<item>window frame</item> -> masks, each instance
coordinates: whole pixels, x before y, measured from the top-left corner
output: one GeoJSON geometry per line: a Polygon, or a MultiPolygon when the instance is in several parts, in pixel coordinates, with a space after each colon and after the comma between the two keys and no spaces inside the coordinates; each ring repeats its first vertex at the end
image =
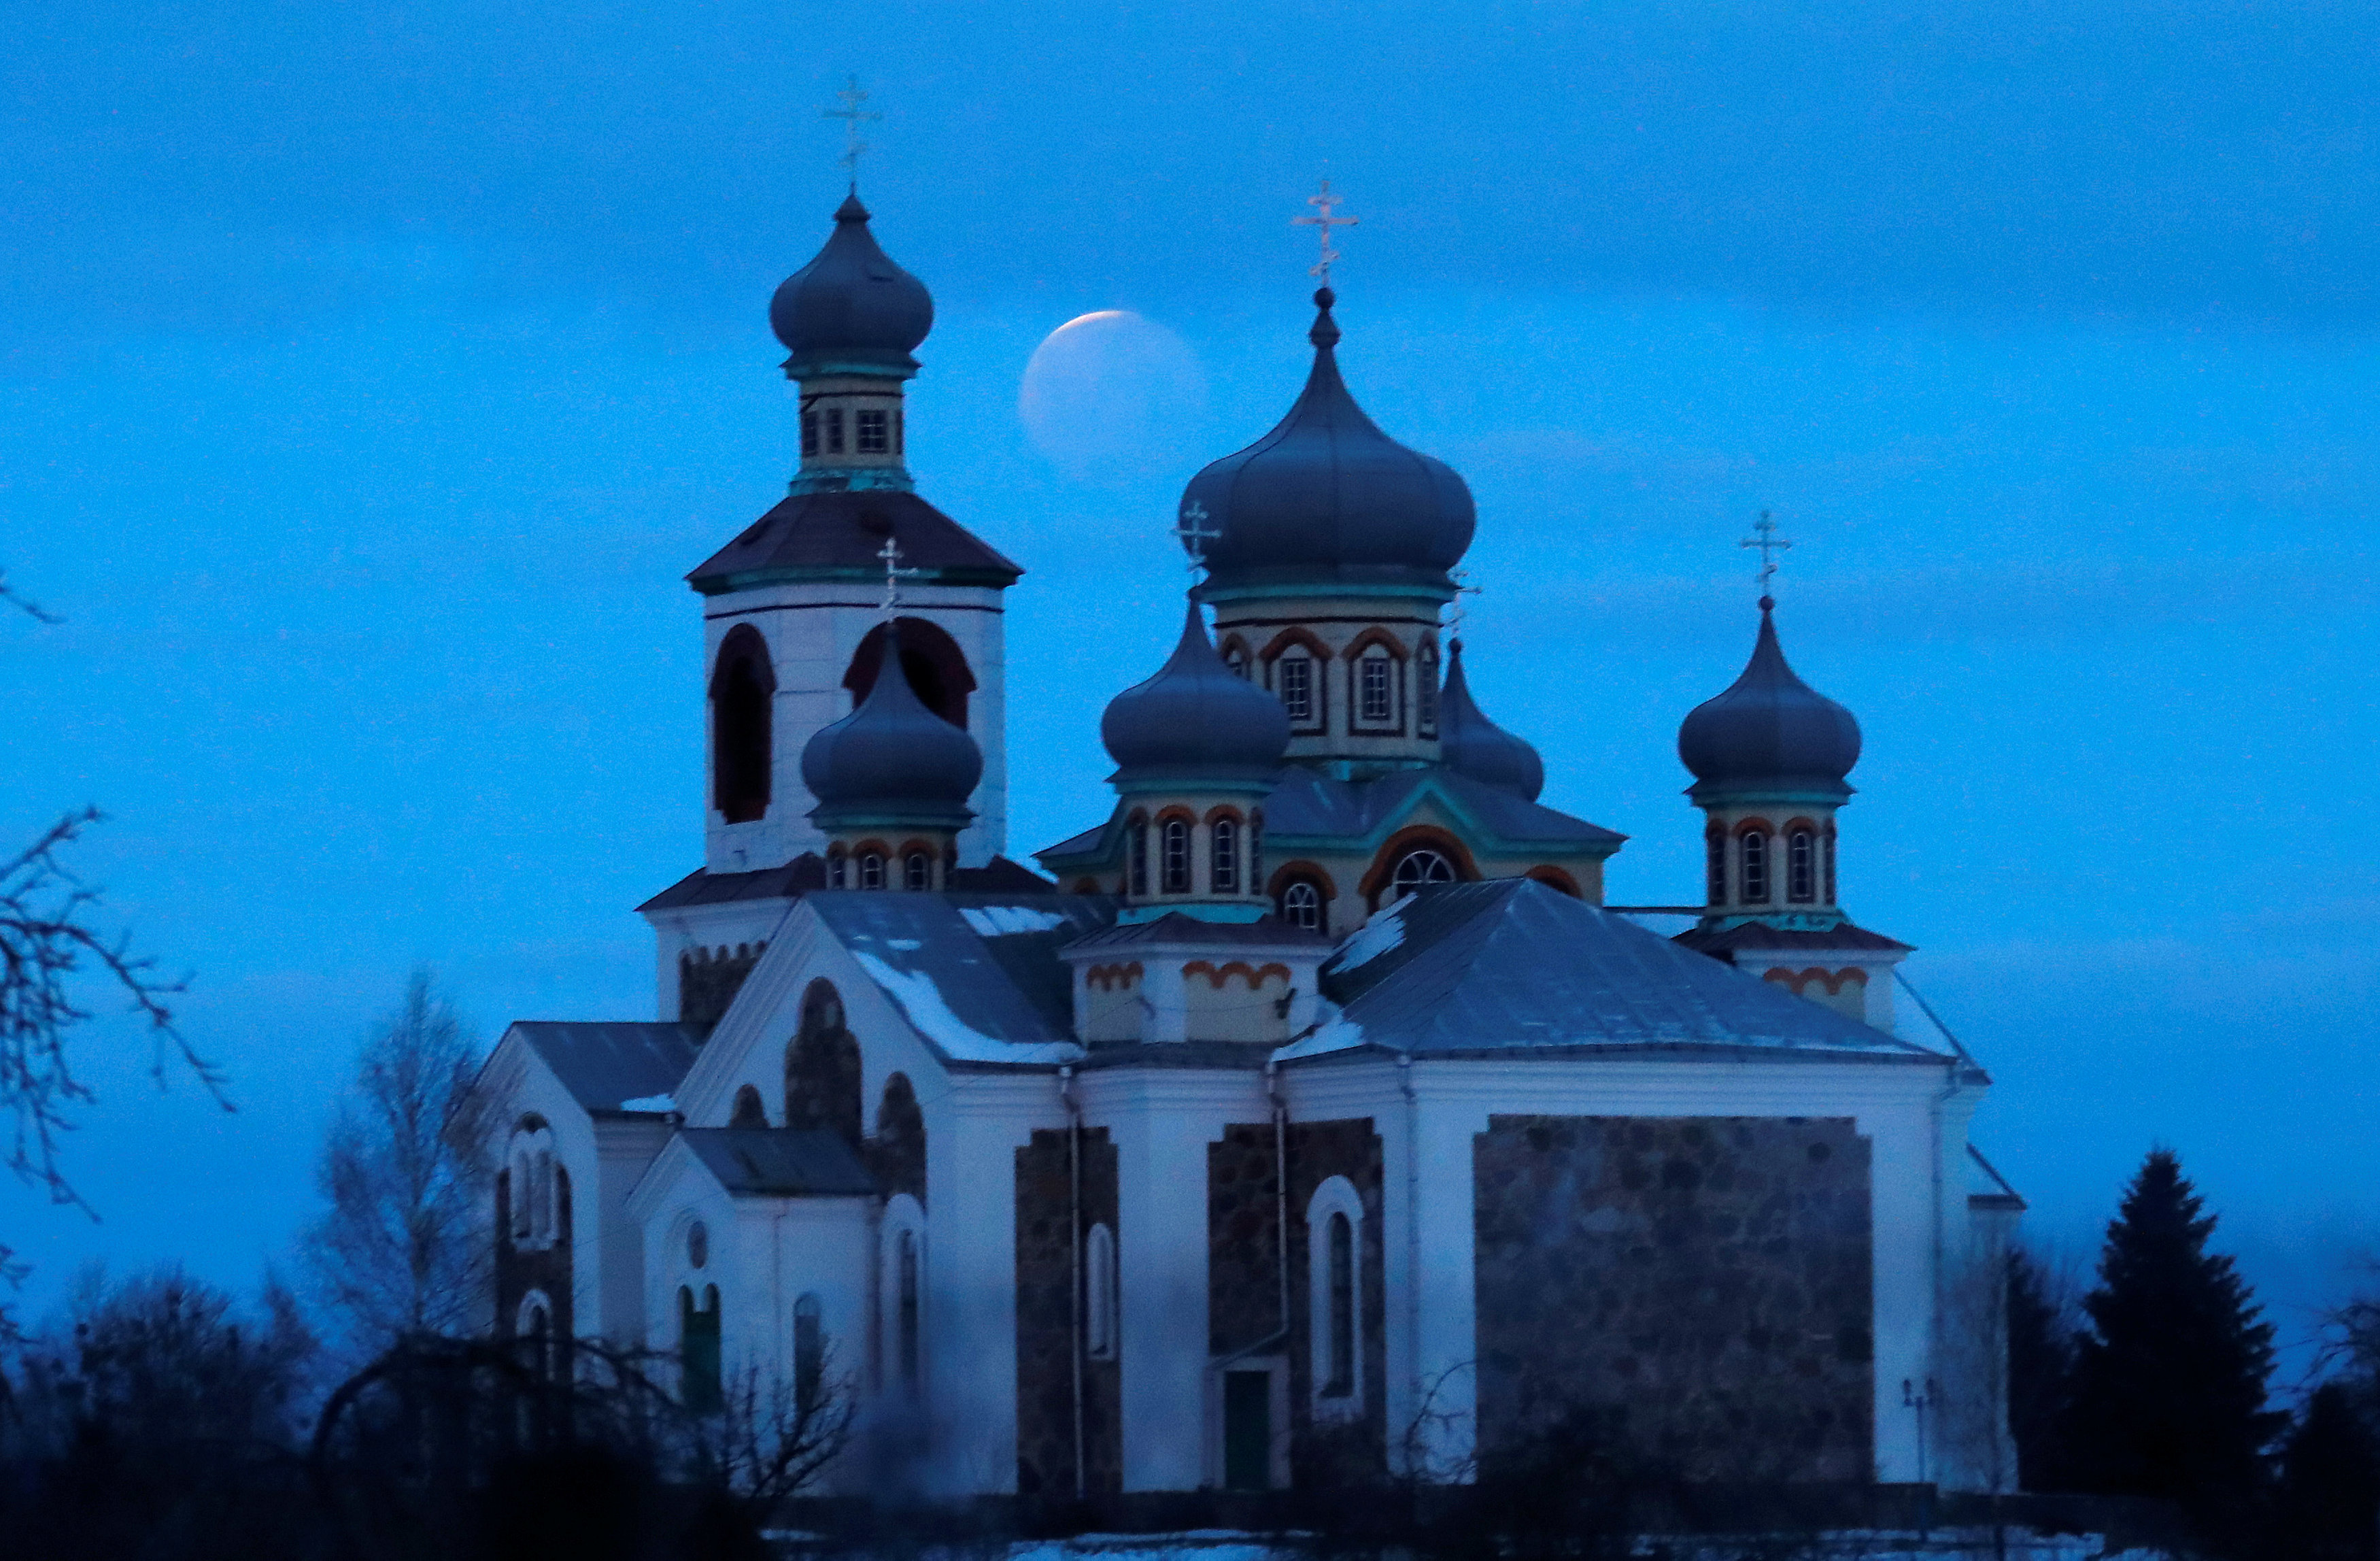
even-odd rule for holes
{"type": "Polygon", "coordinates": [[[1116,1255],[1113,1230],[1106,1223],[1094,1223],[1087,1233],[1085,1245],[1085,1345],[1087,1357],[1092,1360],[1111,1361],[1119,1357],[1118,1325],[1120,1315],[1116,1255]]]}
{"type": "Polygon", "coordinates": [[[887,884],[886,858],[881,852],[868,850],[856,853],[857,865],[856,886],[863,890],[882,890],[887,884]]]}
{"type": "Polygon", "coordinates": [[[1305,1211],[1308,1295],[1308,1377],[1310,1404],[1315,1420],[1337,1421],[1361,1417],[1366,1400],[1364,1207],[1362,1198],[1347,1177],[1334,1176],[1323,1180],[1309,1201],[1305,1211]],[[1332,1222],[1344,1220],[1349,1240],[1342,1306],[1331,1260],[1332,1222]],[[1347,1370],[1343,1378],[1335,1377],[1327,1368],[1342,1348],[1347,1370]],[[1342,1336],[1334,1326],[1343,1319],[1346,1326],[1342,1336]]]}
{"type": "Polygon", "coordinates": [[[1326,664],[1306,646],[1297,643],[1284,650],[1272,663],[1276,693],[1294,732],[1311,734],[1328,729],[1327,696],[1323,674],[1326,664]],[[1292,701],[1290,686],[1293,667],[1303,681],[1305,709],[1303,714],[1292,701]]]}
{"type": "Polygon", "coordinates": [[[1193,827],[1189,820],[1175,815],[1160,821],[1159,840],[1160,860],[1158,876],[1160,895],[1187,895],[1193,892],[1193,827]]]}
{"type": "Polygon", "coordinates": [[[1424,639],[1415,651],[1415,695],[1416,736],[1434,738],[1439,735],[1439,657],[1434,640],[1424,639]]]}
{"type": "Polygon", "coordinates": [[[932,888],[932,861],[929,851],[914,850],[905,854],[903,860],[903,882],[905,889],[910,892],[927,892],[932,888]]]}
{"type": "Polygon", "coordinates": [[[1446,852],[1429,845],[1414,845],[1400,853],[1390,867],[1388,886],[1391,902],[1430,884],[1458,883],[1463,881],[1460,865],[1446,852]],[[1425,857],[1444,867],[1446,875],[1440,876],[1426,866],[1410,880],[1405,875],[1407,866],[1425,857]]]}
{"type": "Polygon", "coordinates": [[[1292,879],[1283,884],[1276,900],[1276,914],[1291,925],[1328,933],[1328,902],[1319,884],[1310,878],[1302,876],[1292,879]],[[1292,896],[1301,890],[1312,896],[1314,919],[1310,924],[1293,912],[1292,896]]]}
{"type": "Polygon", "coordinates": [[[1209,822],[1208,878],[1209,892],[1218,895],[1236,895],[1240,893],[1240,823],[1234,816],[1223,815],[1209,822]]]}
{"type": "Polygon", "coordinates": [[[1738,885],[1741,903],[1749,906],[1772,904],[1774,884],[1770,883],[1767,834],[1764,829],[1742,830],[1738,835],[1738,885]]]}
{"type": "Polygon", "coordinates": [[[1788,904],[1809,905],[1816,903],[1817,872],[1817,841],[1815,830],[1803,827],[1793,829],[1787,835],[1787,900],[1788,904]]]}
{"type": "Polygon", "coordinates": [[[853,452],[859,454],[891,454],[889,413],[883,409],[863,408],[855,410],[853,417],[853,452]]]}

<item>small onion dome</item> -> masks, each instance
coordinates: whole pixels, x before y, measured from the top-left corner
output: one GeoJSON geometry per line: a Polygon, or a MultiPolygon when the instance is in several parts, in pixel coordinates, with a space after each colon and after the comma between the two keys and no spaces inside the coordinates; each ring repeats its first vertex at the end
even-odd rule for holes
{"type": "Polygon", "coordinates": [[[1859,759],[1862,744],[1858,725],[1849,710],[1812,689],[1792,672],[1782,654],[1771,616],[1772,600],[1763,596],[1757,641],[1747,667],[1729,689],[1689,713],[1680,727],[1679,756],[1697,779],[1688,794],[1699,801],[1713,801],[1730,794],[1799,794],[1816,800],[1844,801],[1852,794],[1845,778],[1859,759]]]}
{"type": "Polygon", "coordinates": [[[1288,717],[1278,699],[1232,671],[1214,650],[1195,602],[1188,609],[1182,638],[1170,658],[1155,676],[1120,693],[1108,704],[1101,720],[1102,741],[1119,767],[1114,779],[1126,782],[1144,779],[1239,781],[1268,781],[1280,768],[1291,736],[1288,717]]]}
{"type": "Polygon", "coordinates": [[[880,671],[867,697],[852,713],[819,730],[805,746],[801,764],[804,782],[819,802],[809,817],[822,826],[872,823],[964,827],[974,816],[965,804],[982,775],[983,757],[971,735],[925,708],[911,687],[895,636],[888,636],[880,671]]]}
{"type": "Polygon", "coordinates": [[[1474,536],[1475,503],[1462,478],[1448,464],[1399,445],[1380,431],[1355,403],[1341,378],[1332,350],[1341,335],[1330,312],[1335,296],[1326,287],[1314,294],[1319,312],[1309,335],[1317,352],[1306,387],[1283,420],[1261,440],[1205,468],[1187,484],[1182,514],[1220,532],[1203,555],[1211,584],[1221,587],[1264,584],[1419,584],[1442,588],[1474,536]]]}
{"type": "Polygon", "coordinates": [[[1529,743],[1496,726],[1480,712],[1470,692],[1463,665],[1461,640],[1451,642],[1448,669],[1439,712],[1442,765],[1454,773],[1535,802],[1545,782],[1540,756],[1529,743]]]}
{"type": "Polygon", "coordinates": [[[906,377],[919,367],[911,353],[928,335],[933,321],[933,304],[926,287],[885,255],[868,228],[869,214],[854,191],[835,213],[835,230],[815,259],[778,287],[769,310],[772,331],[793,354],[784,363],[788,376],[797,379],[841,372],[906,377]]]}

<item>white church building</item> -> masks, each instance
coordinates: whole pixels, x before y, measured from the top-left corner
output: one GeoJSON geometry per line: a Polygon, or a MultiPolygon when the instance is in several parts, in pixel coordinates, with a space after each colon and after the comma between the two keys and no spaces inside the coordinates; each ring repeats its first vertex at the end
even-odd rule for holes
{"type": "Polygon", "coordinates": [[[851,1398],[876,1470],[945,1494],[1283,1489],[1401,1469],[1450,1479],[1581,1419],[1683,1480],[2009,1487],[1998,1254],[2022,1204],[1969,1146],[1968,1125],[1990,1081],[1947,1035],[1893,1003],[1902,944],[1854,925],[1838,901],[1838,826],[1862,740],[1855,721],[1787,666],[1767,598],[1736,683],[1684,716],[1678,741],[1708,848],[1699,916],[1675,938],[1602,905],[1602,866],[1624,836],[1542,805],[1537,753],[1480,713],[1442,620],[1475,518],[1463,478],[1377,429],[1342,382],[1331,292],[1317,293],[1311,375],[1277,427],[1190,482],[1179,526],[1206,565],[1172,657],[1106,707],[1113,809],[1026,867],[1007,856],[1003,593],[1023,570],[918,495],[904,463],[904,391],[933,318],[927,289],[883,253],[855,192],[819,256],[778,288],[770,315],[799,391],[800,467],[787,495],[687,577],[703,607],[710,738],[704,864],[640,907],[659,945],[655,1020],[514,1023],[481,1075],[500,1108],[495,1331],[604,1338],[671,1352],[695,1406],[747,1379],[851,1398]]]}

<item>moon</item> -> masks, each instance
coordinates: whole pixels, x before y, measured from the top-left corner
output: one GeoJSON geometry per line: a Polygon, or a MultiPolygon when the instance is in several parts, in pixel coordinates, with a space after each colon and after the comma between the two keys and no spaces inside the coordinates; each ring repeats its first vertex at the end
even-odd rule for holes
{"type": "Polygon", "coordinates": [[[1019,391],[1019,412],[1028,437],[1041,454],[1075,480],[1119,486],[1143,478],[1196,452],[1206,408],[1206,378],[1195,353],[1177,334],[1130,311],[1105,310],[1081,315],[1052,331],[1035,349],[1025,370],[1019,391]]]}

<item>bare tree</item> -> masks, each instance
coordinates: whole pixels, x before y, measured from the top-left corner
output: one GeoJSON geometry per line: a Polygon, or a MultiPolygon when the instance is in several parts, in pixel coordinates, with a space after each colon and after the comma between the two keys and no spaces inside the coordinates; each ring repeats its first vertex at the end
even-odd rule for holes
{"type": "Polygon", "coordinates": [[[471,1332],[479,1323],[493,1250],[485,1228],[490,1173],[480,1104],[470,1088],[480,1060],[476,1043],[426,969],[414,971],[400,1006],[368,1037],[358,1056],[354,1089],[342,1100],[322,1151],[317,1179],[330,1209],[312,1230],[306,1255],[325,1300],[355,1344],[376,1352],[404,1335],[471,1332]]]}
{"type": "Polygon", "coordinates": [[[851,1381],[833,1372],[830,1348],[817,1384],[805,1385],[751,1366],[726,1385],[718,1413],[691,1419],[686,1452],[687,1472],[695,1481],[727,1492],[755,1526],[766,1523],[787,1500],[811,1487],[851,1444],[856,1396],[851,1381]]]}

